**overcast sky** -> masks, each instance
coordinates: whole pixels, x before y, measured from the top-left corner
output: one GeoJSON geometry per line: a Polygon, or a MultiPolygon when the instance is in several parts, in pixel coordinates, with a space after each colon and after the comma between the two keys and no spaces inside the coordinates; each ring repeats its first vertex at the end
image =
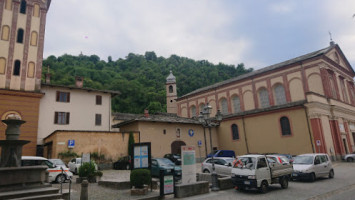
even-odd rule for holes
{"type": "Polygon", "coordinates": [[[79,55],[81,51],[85,55],[95,54],[105,61],[109,55],[114,59],[124,58],[130,53],[143,54],[147,51],[153,51],[159,56],[168,57],[173,54],[198,60],[207,60],[216,64],[220,62],[235,65],[242,62],[248,67],[257,69],[281,62],[328,46],[330,41],[329,31],[331,32],[333,40],[338,44],[353,67],[355,67],[355,6],[355,0],[271,0],[109,0],[53,0],[47,15],[44,55],[45,58],[51,55],[59,56],[64,54],[79,55]]]}

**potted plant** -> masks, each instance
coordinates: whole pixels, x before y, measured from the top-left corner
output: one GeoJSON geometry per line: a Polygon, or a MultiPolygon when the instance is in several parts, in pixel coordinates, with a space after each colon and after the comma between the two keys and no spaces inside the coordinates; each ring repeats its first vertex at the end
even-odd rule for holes
{"type": "Polygon", "coordinates": [[[131,194],[136,195],[143,195],[147,194],[148,190],[148,187],[146,187],[150,184],[151,180],[151,174],[149,170],[145,169],[136,169],[131,171],[130,180],[131,186],[133,186],[133,188],[131,190],[131,194]]]}
{"type": "Polygon", "coordinates": [[[87,163],[83,163],[79,168],[78,175],[79,173],[79,179],[77,179],[77,183],[81,183],[83,181],[81,180],[87,179],[89,183],[94,183],[96,182],[96,178],[97,176],[101,177],[102,176],[102,172],[95,169],[95,164],[93,162],[89,162],[87,163]]]}

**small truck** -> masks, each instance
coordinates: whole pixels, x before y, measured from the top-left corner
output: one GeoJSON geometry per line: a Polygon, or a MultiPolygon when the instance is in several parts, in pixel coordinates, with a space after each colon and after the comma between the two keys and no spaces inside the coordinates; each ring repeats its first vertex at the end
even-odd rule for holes
{"type": "Polygon", "coordinates": [[[265,193],[268,191],[268,186],[271,184],[280,184],[283,189],[288,188],[288,182],[293,170],[292,164],[286,162],[282,162],[278,155],[264,155],[255,154],[251,155],[246,155],[237,157],[236,161],[234,162],[231,174],[232,181],[236,189],[240,191],[246,189],[250,189],[254,188],[259,189],[260,192],[265,193]]]}

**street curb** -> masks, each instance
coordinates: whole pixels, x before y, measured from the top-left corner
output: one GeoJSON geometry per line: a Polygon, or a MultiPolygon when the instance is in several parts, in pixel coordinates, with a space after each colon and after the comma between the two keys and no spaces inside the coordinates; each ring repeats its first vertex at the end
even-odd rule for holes
{"type": "Polygon", "coordinates": [[[315,196],[308,199],[306,200],[317,200],[326,198],[336,194],[339,194],[348,190],[353,189],[355,188],[355,183],[350,185],[349,185],[345,187],[336,189],[326,193],[315,196]]]}

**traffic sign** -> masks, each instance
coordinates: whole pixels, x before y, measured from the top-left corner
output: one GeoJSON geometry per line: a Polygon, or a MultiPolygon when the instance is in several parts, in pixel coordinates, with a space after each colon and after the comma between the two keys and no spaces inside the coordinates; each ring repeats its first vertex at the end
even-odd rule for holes
{"type": "Polygon", "coordinates": [[[193,129],[189,129],[188,133],[190,137],[194,136],[194,132],[193,129]]]}
{"type": "Polygon", "coordinates": [[[75,144],[75,140],[68,140],[68,148],[74,148],[75,144]]]}

